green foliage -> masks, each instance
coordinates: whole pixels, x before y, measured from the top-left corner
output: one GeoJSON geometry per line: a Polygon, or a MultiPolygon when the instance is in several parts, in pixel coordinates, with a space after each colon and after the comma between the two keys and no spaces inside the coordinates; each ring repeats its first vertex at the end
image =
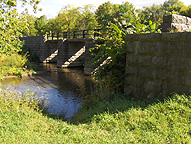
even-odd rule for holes
{"type": "Polygon", "coordinates": [[[85,30],[91,29],[95,29],[97,26],[97,24],[93,10],[95,8],[91,5],[86,5],[83,7],[77,7],[77,8],[70,5],[67,5],[61,9],[59,13],[56,17],[49,20],[47,26],[48,31],[50,31],[54,33],[67,31],[82,30],[87,29],[85,30]]]}
{"type": "Polygon", "coordinates": [[[172,13],[176,14],[180,14],[181,9],[187,7],[183,4],[184,3],[179,0],[168,0],[167,2],[166,0],[162,6],[163,6],[163,11],[165,11],[165,14],[172,14],[172,13]]]}
{"type": "Polygon", "coordinates": [[[162,5],[157,5],[153,4],[152,6],[148,7],[144,7],[142,11],[141,9],[139,13],[142,19],[141,18],[141,23],[148,25],[149,23],[149,21],[151,21],[157,24],[158,25],[160,25],[162,23],[163,19],[164,12],[162,10],[162,5]]]}
{"type": "MultiPolygon", "coordinates": [[[[125,66],[126,60],[125,61],[126,45],[125,38],[126,34],[141,33],[153,33],[157,32],[160,33],[161,24],[162,24],[163,15],[175,13],[179,14],[183,8],[187,8],[181,1],[177,0],[169,0],[165,1],[163,5],[155,5],[155,4],[150,7],[146,7],[142,10],[138,10],[135,12],[135,8],[127,2],[120,5],[118,4],[113,4],[108,1],[99,6],[95,13],[98,23],[101,28],[109,28],[106,36],[98,38],[104,44],[97,45],[96,49],[100,49],[98,53],[93,55],[95,56],[94,60],[90,62],[93,67],[97,67],[93,73],[96,79],[100,81],[100,83],[108,88],[112,91],[118,91],[122,92],[124,85],[125,66]],[[138,16],[136,13],[138,11],[138,16]]],[[[89,50],[94,51],[94,48],[89,50]]],[[[183,11],[186,13],[187,9],[183,11]]]]}
{"type": "MultiPolygon", "coordinates": [[[[80,120],[85,121],[89,124],[89,127],[95,127],[96,130],[101,130],[105,131],[105,135],[110,134],[115,136],[114,138],[117,142],[120,138],[120,143],[166,143],[190,143],[190,130],[190,121],[191,113],[190,96],[180,95],[174,95],[172,98],[168,99],[163,102],[153,103],[155,104],[149,104],[143,101],[136,101],[128,100],[122,96],[115,96],[112,100],[108,101],[100,101],[89,108],[88,111],[86,109],[82,110],[76,115],[80,120]]],[[[108,139],[107,142],[112,142],[108,139]]],[[[110,137],[111,141],[112,137],[110,137]]]]}
{"type": "MultiPolygon", "coordinates": [[[[116,18],[115,24],[111,22],[106,36],[98,38],[103,44],[98,45],[94,48],[90,49],[90,51],[94,51],[92,50],[97,49],[100,51],[96,54],[92,54],[95,56],[93,60],[89,63],[94,67],[98,67],[93,71],[93,74],[97,80],[99,80],[101,85],[103,85],[107,88],[113,91],[123,92],[125,75],[126,59],[126,46],[127,44],[125,39],[127,34],[138,33],[143,33],[160,32],[160,31],[156,25],[156,24],[151,22],[150,20],[148,25],[141,24],[140,18],[134,15],[133,20],[136,19],[136,21],[132,22],[135,24],[134,25],[129,22],[123,21],[123,15],[121,19],[120,16],[117,20],[116,18]]],[[[128,17],[131,18],[131,16],[128,17]]]]}
{"type": "Polygon", "coordinates": [[[96,17],[98,23],[101,28],[106,28],[110,23],[114,23],[115,25],[116,21],[117,21],[134,24],[136,18],[135,13],[135,9],[131,3],[126,2],[120,5],[121,4],[112,4],[112,3],[108,1],[99,6],[95,13],[96,17]]]}
{"type": "Polygon", "coordinates": [[[77,30],[84,30],[93,29],[97,28],[97,22],[95,17],[95,13],[93,12],[94,10],[94,6],[92,5],[85,5],[85,6],[80,8],[80,10],[79,10],[81,14],[78,18],[78,20],[77,18],[78,23],[76,23],[77,30]]]}
{"type": "Polygon", "coordinates": [[[95,57],[91,63],[92,63],[93,67],[98,66],[98,69],[94,71],[94,76],[103,84],[108,87],[108,88],[112,86],[112,88],[117,89],[120,91],[122,90],[123,85],[123,81],[120,80],[124,79],[125,65],[125,43],[124,39],[125,33],[116,26],[115,24],[111,23],[111,29],[109,29],[108,34],[105,38],[103,38],[99,39],[104,41],[104,44],[99,45],[95,48],[100,50],[97,55],[96,53],[95,57]],[[101,65],[100,66],[101,63],[105,63],[101,65]]]}
{"type": "Polygon", "coordinates": [[[46,16],[44,15],[42,16],[41,16],[38,18],[36,20],[34,26],[35,24],[35,29],[37,30],[36,35],[45,35],[47,31],[47,26],[48,20],[46,16]]]}
{"type": "Polygon", "coordinates": [[[22,30],[22,35],[25,36],[33,36],[37,35],[37,30],[35,26],[36,18],[35,16],[31,15],[30,16],[27,12],[25,15],[26,19],[26,28],[22,30]]]}
{"type": "Polygon", "coordinates": [[[0,108],[1,106],[0,115],[0,130],[1,132],[0,143],[23,143],[144,143],[154,143],[158,144],[171,143],[191,143],[191,126],[190,122],[191,116],[191,96],[176,95],[172,98],[161,102],[150,104],[143,101],[136,101],[130,100],[122,96],[113,96],[113,99],[109,101],[100,101],[89,107],[89,109],[82,108],[76,116],[77,120],[73,123],[60,120],[56,118],[54,119],[42,114],[40,109],[38,107],[38,102],[31,93],[27,94],[9,93],[11,92],[1,91],[0,98],[0,108]]]}
{"type": "Polygon", "coordinates": [[[26,55],[23,56],[18,54],[14,54],[8,55],[2,54],[0,58],[0,76],[7,76],[12,75],[21,76],[26,70],[27,69],[23,68],[25,65],[27,61],[26,55]]]}
{"type": "Polygon", "coordinates": [[[191,17],[191,4],[190,6],[182,8],[180,12],[180,14],[186,16],[191,17]]]}
{"type": "Polygon", "coordinates": [[[161,24],[163,23],[163,15],[177,14],[181,14],[182,9],[184,9],[187,7],[183,4],[184,3],[178,0],[169,0],[167,1],[166,1],[162,4],[161,5],[157,5],[153,4],[152,6],[148,7],[143,7],[142,11],[141,9],[137,10],[138,13],[141,17],[141,23],[146,24],[144,25],[148,25],[150,20],[151,21],[154,23],[156,23],[157,27],[161,28],[161,24]]]}
{"type": "MultiPolygon", "coordinates": [[[[24,15],[24,14],[19,16],[17,12],[16,6],[18,1],[19,0],[5,0],[7,1],[1,0],[0,3],[0,45],[0,55],[3,54],[10,54],[17,53],[20,51],[21,51],[22,44],[18,38],[20,36],[22,36],[22,32],[26,27],[27,29],[26,18],[24,15]]],[[[32,5],[35,11],[37,8],[37,6],[36,5],[40,2],[37,0],[33,0],[29,1],[25,0],[21,0],[23,3],[23,5],[27,4],[27,3],[32,5]]]]}

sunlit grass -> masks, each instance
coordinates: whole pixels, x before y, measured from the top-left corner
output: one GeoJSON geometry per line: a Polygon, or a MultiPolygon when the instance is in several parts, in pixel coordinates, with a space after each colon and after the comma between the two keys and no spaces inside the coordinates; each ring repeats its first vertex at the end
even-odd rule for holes
{"type": "Polygon", "coordinates": [[[30,67],[31,63],[28,60],[26,55],[13,54],[9,55],[2,54],[0,58],[0,78],[3,78],[5,76],[21,76],[26,73],[27,73],[31,72],[24,66],[29,65],[30,67]]]}
{"type": "Polygon", "coordinates": [[[55,118],[54,119],[42,113],[40,109],[38,109],[38,104],[35,99],[31,99],[31,95],[27,94],[25,95],[7,92],[1,92],[0,101],[0,143],[158,143],[191,143],[191,97],[183,95],[176,95],[172,98],[168,99],[163,102],[159,102],[151,104],[145,102],[129,100],[123,96],[114,96],[111,100],[95,102],[87,110],[87,105],[74,117],[76,122],[68,122],[61,119],[55,118]],[[80,116],[83,112],[85,114],[80,116]]]}

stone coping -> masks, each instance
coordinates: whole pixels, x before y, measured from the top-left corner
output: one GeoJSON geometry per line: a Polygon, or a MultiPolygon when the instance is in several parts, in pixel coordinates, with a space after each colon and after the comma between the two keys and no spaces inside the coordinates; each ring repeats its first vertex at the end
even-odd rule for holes
{"type": "Polygon", "coordinates": [[[191,32],[181,32],[177,33],[154,33],[138,34],[129,34],[126,36],[126,40],[129,41],[146,41],[144,42],[148,41],[146,42],[151,41],[158,41],[156,42],[163,41],[190,41],[191,39],[191,32]]]}

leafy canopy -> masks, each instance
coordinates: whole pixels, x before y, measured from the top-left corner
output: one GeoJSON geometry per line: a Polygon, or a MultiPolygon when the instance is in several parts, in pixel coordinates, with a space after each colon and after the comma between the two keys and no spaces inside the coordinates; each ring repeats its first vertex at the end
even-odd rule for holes
{"type": "Polygon", "coordinates": [[[56,17],[49,20],[47,26],[48,31],[50,31],[54,33],[58,32],[69,31],[89,29],[94,29],[97,27],[97,23],[95,17],[94,10],[94,6],[92,5],[86,5],[83,7],[74,7],[71,5],[67,5],[62,8],[59,13],[56,17]]]}
{"type": "MultiPolygon", "coordinates": [[[[8,54],[17,53],[21,50],[22,44],[18,38],[20,36],[22,36],[22,30],[23,32],[26,28],[27,30],[27,22],[25,14],[25,12],[22,13],[24,14],[19,15],[17,11],[17,5],[19,1],[19,0],[0,0],[0,55],[3,54],[8,54]]],[[[21,1],[23,6],[28,4],[32,6],[35,12],[37,9],[37,4],[41,1],[37,0],[20,0],[21,1]]]]}
{"type": "MultiPolygon", "coordinates": [[[[98,23],[102,26],[108,28],[108,30],[107,35],[103,35],[105,36],[99,38],[99,39],[102,43],[98,45],[97,45],[96,49],[99,49],[99,53],[93,55],[95,55],[95,57],[90,63],[93,67],[97,67],[93,73],[96,79],[100,80],[101,84],[105,86],[112,91],[117,91],[121,92],[123,91],[125,75],[126,52],[126,46],[127,44],[125,39],[127,34],[138,33],[143,33],[160,32],[157,27],[156,24],[151,21],[149,21],[148,25],[142,24],[141,21],[141,17],[135,13],[135,9],[132,5],[127,2],[120,5],[112,4],[108,2],[100,6],[96,12],[97,17],[98,19],[98,23]],[[107,11],[111,13],[103,14],[103,13],[109,6],[109,11],[107,11]]],[[[95,49],[95,48],[90,49],[90,51],[96,50],[95,49]]]]}

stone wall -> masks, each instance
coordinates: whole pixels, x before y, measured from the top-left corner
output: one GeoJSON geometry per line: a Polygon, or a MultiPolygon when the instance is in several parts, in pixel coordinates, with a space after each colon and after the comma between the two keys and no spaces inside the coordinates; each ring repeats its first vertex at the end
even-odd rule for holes
{"type": "Polygon", "coordinates": [[[23,48],[34,53],[39,57],[39,58],[41,62],[44,58],[44,55],[46,55],[46,50],[45,50],[47,47],[46,42],[45,44],[46,38],[45,36],[24,36],[26,37],[21,37],[20,40],[25,42],[24,46],[23,48]]]}
{"type": "Polygon", "coordinates": [[[84,74],[89,75],[91,75],[91,72],[96,68],[94,68],[89,64],[87,63],[90,62],[94,57],[92,54],[92,52],[94,53],[98,53],[98,50],[94,50],[91,52],[89,50],[90,48],[94,48],[96,44],[99,44],[99,41],[90,39],[88,40],[86,40],[85,47],[86,45],[86,50],[85,57],[84,62],[85,60],[84,73],[84,74]]]}
{"type": "Polygon", "coordinates": [[[175,14],[171,14],[173,15],[163,16],[163,18],[162,31],[165,32],[173,31],[174,32],[187,32],[191,31],[191,18],[188,17],[175,14]]]}
{"type": "MultiPolygon", "coordinates": [[[[93,47],[95,45],[96,41],[92,39],[74,39],[54,40],[46,40],[46,36],[29,36],[20,38],[20,39],[25,42],[24,47],[27,50],[34,53],[39,57],[41,63],[42,62],[46,63],[48,62],[52,62],[57,63],[58,68],[59,67],[71,67],[84,66],[84,64],[93,58],[89,52],[89,48],[93,47]]],[[[85,70],[86,74],[90,74],[90,68],[86,66],[85,70]]]]}
{"type": "Polygon", "coordinates": [[[126,67],[125,92],[130,95],[132,95],[138,98],[148,98],[159,97],[157,98],[168,96],[169,94],[174,92],[179,93],[185,93],[190,92],[191,86],[191,33],[160,33],[156,34],[137,34],[127,35],[127,44],[126,67]]]}
{"type": "Polygon", "coordinates": [[[45,41],[46,48],[42,51],[44,52],[40,54],[44,55],[42,57],[44,58],[40,61],[42,62],[47,63],[56,63],[58,58],[58,51],[59,47],[62,47],[62,40],[47,40],[49,41],[45,41]]]}
{"type": "Polygon", "coordinates": [[[59,50],[58,57],[57,66],[60,67],[73,67],[82,66],[84,65],[84,61],[85,45],[85,40],[83,39],[65,39],[63,42],[63,46],[58,49],[59,50]]]}
{"type": "Polygon", "coordinates": [[[55,51],[59,49],[57,48],[61,46],[59,45],[63,45],[59,42],[63,40],[48,40],[47,42],[46,36],[24,36],[26,37],[21,37],[20,40],[25,42],[24,47],[22,47],[30,52],[35,53],[38,57],[41,63],[42,62],[55,62],[56,64],[57,60],[57,54],[54,54],[55,51]]]}

